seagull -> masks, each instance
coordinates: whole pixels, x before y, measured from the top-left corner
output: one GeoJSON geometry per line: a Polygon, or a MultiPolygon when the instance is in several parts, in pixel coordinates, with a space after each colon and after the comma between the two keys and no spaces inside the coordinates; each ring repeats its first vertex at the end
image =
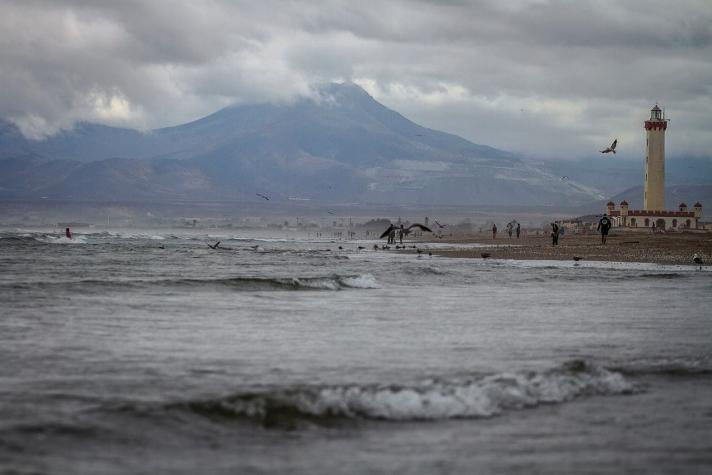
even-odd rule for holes
{"type": "Polygon", "coordinates": [[[446,227],[448,225],[444,225],[440,224],[437,220],[434,220],[435,224],[440,228],[441,228],[441,229],[446,227]]]}
{"type": "Polygon", "coordinates": [[[209,247],[212,249],[218,249],[220,244],[220,241],[217,241],[214,245],[208,244],[208,248],[209,247]]]}
{"type": "Polygon", "coordinates": [[[329,210],[326,212],[331,215],[334,215],[335,213],[333,211],[329,210]]]}
{"type": "Polygon", "coordinates": [[[577,256],[573,256],[573,260],[578,262],[579,261],[582,259],[581,257],[577,256]]]}
{"type": "Polygon", "coordinates": [[[615,147],[616,149],[617,143],[617,139],[615,139],[609,147],[605,149],[600,151],[602,153],[608,153],[612,152],[615,154],[616,152],[615,147]]]}
{"type": "Polygon", "coordinates": [[[427,227],[419,223],[415,223],[406,228],[396,226],[392,224],[386,229],[380,237],[381,238],[387,237],[391,231],[396,230],[402,230],[404,235],[408,235],[413,228],[417,228],[423,231],[432,232],[432,230],[427,227]]]}
{"type": "Polygon", "coordinates": [[[265,200],[269,201],[270,199],[269,197],[265,196],[266,195],[260,193],[256,193],[256,195],[264,199],[265,200]]]}
{"type": "Polygon", "coordinates": [[[701,270],[703,264],[703,260],[696,252],[693,257],[693,262],[697,265],[699,265],[699,270],[701,270]]]}
{"type": "Polygon", "coordinates": [[[490,257],[492,255],[489,253],[484,252],[480,254],[483,259],[486,259],[490,257]]]}
{"type": "Polygon", "coordinates": [[[570,178],[567,176],[562,176],[560,179],[562,181],[567,180],[570,178]]]}

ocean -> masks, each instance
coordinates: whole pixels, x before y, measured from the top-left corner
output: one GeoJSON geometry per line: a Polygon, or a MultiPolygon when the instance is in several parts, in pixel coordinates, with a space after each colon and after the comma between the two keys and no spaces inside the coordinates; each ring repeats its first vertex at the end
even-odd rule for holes
{"type": "Polygon", "coordinates": [[[0,473],[26,474],[291,473],[303,474],[378,473],[712,473],[712,272],[691,267],[637,263],[456,259],[392,250],[373,250],[373,241],[329,241],[299,235],[187,230],[78,232],[71,241],[57,234],[32,230],[0,231],[0,473]],[[222,250],[206,246],[220,240],[222,250]]]}

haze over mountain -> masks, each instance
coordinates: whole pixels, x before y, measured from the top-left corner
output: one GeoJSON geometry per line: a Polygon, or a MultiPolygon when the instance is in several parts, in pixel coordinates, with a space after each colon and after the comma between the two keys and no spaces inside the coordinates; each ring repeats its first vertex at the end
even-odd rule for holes
{"type": "Polygon", "coordinates": [[[357,85],[349,83],[324,85],[314,97],[280,105],[269,104],[229,107],[192,123],[145,132],[85,123],[41,141],[27,140],[12,124],[0,122],[0,198],[52,198],[98,200],[257,200],[256,193],[263,193],[275,201],[293,199],[336,203],[359,202],[402,204],[527,205],[581,204],[607,198],[592,182],[570,176],[565,180],[555,168],[532,164],[508,152],[473,143],[456,136],[420,126],[378,103],[357,85]]]}

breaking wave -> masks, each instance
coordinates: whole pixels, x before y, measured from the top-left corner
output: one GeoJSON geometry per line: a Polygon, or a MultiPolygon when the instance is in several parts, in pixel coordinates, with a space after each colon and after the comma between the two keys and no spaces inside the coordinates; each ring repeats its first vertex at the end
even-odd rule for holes
{"type": "Polygon", "coordinates": [[[382,287],[371,274],[361,274],[359,275],[335,275],[320,277],[295,277],[273,278],[251,277],[231,277],[211,279],[173,279],[151,280],[94,280],[27,282],[17,282],[8,285],[13,288],[73,288],[80,287],[85,290],[93,288],[100,288],[104,289],[133,287],[140,288],[156,286],[200,288],[223,287],[236,291],[285,290],[326,290],[330,291],[350,289],[377,289],[382,287]]]}
{"type": "Polygon", "coordinates": [[[360,419],[390,421],[422,421],[461,418],[478,418],[495,416],[507,411],[565,402],[584,396],[629,394],[638,390],[621,373],[591,366],[582,361],[576,361],[558,368],[541,372],[504,373],[468,379],[431,380],[417,384],[400,386],[368,385],[303,386],[277,390],[241,393],[217,399],[185,402],[171,405],[171,409],[185,410],[209,418],[244,418],[268,427],[289,427],[302,421],[319,423],[337,419],[360,419]]]}
{"type": "Polygon", "coordinates": [[[86,244],[86,237],[82,235],[74,235],[71,239],[64,236],[59,236],[45,235],[44,237],[40,237],[34,238],[40,242],[54,244],[86,244]]]}

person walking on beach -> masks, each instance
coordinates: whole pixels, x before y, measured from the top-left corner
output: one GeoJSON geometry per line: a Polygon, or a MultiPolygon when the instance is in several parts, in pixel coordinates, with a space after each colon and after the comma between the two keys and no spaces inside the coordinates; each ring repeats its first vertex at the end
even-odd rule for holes
{"type": "Polygon", "coordinates": [[[553,247],[558,245],[559,233],[559,228],[558,223],[555,222],[551,223],[552,229],[551,235],[552,239],[552,243],[553,247]]]}
{"type": "Polygon", "coordinates": [[[521,230],[520,225],[521,224],[517,223],[516,230],[516,236],[518,240],[520,237],[521,230]]]}
{"type": "Polygon", "coordinates": [[[493,239],[496,239],[497,229],[496,223],[493,223],[492,229],[493,239]]]}
{"type": "Polygon", "coordinates": [[[513,226],[511,222],[509,223],[508,223],[506,227],[507,229],[508,235],[510,239],[512,238],[513,226]]]}
{"type": "Polygon", "coordinates": [[[597,230],[600,230],[601,234],[602,244],[606,245],[607,236],[610,229],[612,225],[610,220],[605,214],[599,221],[598,225],[597,230]]]}

